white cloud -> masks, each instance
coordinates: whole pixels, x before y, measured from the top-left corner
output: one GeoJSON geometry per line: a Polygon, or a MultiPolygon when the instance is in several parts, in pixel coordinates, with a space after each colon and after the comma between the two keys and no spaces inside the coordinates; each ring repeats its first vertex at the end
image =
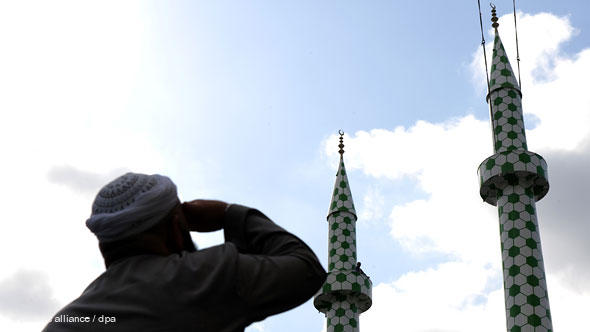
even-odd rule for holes
{"type": "MultiPolygon", "coordinates": [[[[397,127],[391,131],[380,129],[358,132],[347,138],[347,167],[361,169],[364,173],[381,181],[412,177],[429,197],[390,207],[391,236],[412,254],[433,252],[451,255],[455,261],[442,263],[434,268],[407,273],[392,283],[382,283],[374,287],[374,306],[364,315],[361,323],[365,331],[377,331],[393,324],[397,329],[407,331],[473,331],[476,325],[478,331],[496,331],[505,328],[503,292],[499,278],[501,261],[498,224],[495,208],[483,203],[479,197],[476,172],[478,164],[491,154],[492,143],[489,123],[469,115],[442,123],[419,121],[409,128],[397,127]]],[[[563,166],[571,157],[590,154],[590,95],[585,92],[585,81],[590,71],[590,49],[584,50],[573,56],[562,53],[561,47],[575,32],[567,18],[542,13],[535,15],[520,15],[519,28],[525,113],[539,118],[538,126],[527,132],[529,147],[534,151],[548,156],[550,177],[555,172],[559,181],[575,183],[585,171],[586,163],[577,164],[566,171],[562,169],[552,169],[552,163],[563,166]]],[[[562,242],[580,237],[576,231],[585,220],[580,219],[580,208],[560,209],[558,202],[579,202],[580,190],[564,189],[548,195],[540,205],[540,224],[555,329],[575,330],[585,325],[583,314],[578,315],[580,302],[589,300],[590,285],[574,281],[572,271],[590,271],[588,260],[581,260],[579,251],[588,252],[588,245],[576,240],[575,245],[562,248],[562,242]],[[566,218],[570,227],[558,230],[557,222],[546,218],[566,218]]],[[[509,26],[511,16],[501,17],[500,33],[509,54],[513,54],[509,26]]],[[[472,65],[479,81],[484,81],[480,50],[476,51],[472,65]]],[[[334,154],[333,149],[326,147],[327,155],[334,154]]]]}
{"type": "Polygon", "coordinates": [[[385,198],[378,188],[375,186],[370,186],[367,191],[367,192],[363,198],[363,201],[361,207],[356,207],[357,211],[359,214],[358,218],[359,222],[375,222],[381,220],[384,216],[385,198]]]}
{"type": "Polygon", "coordinates": [[[248,332],[253,332],[255,331],[260,332],[264,332],[266,329],[264,322],[256,322],[249,326],[246,330],[248,332]]]}
{"type": "Polygon", "coordinates": [[[35,271],[19,270],[13,275],[6,279],[0,281],[0,316],[6,316],[17,320],[44,319],[58,309],[58,303],[53,297],[52,291],[47,282],[47,277],[43,272],[35,271]]]}
{"type": "Polygon", "coordinates": [[[373,290],[373,306],[366,313],[361,316],[361,326],[364,331],[401,330],[410,332],[427,331],[498,331],[504,328],[503,291],[498,289],[491,290],[485,289],[490,279],[499,277],[498,270],[462,262],[448,262],[440,265],[435,268],[417,272],[410,272],[390,284],[382,283],[375,286],[373,290]]]}
{"type": "Polygon", "coordinates": [[[551,309],[552,313],[554,330],[567,331],[582,331],[587,324],[585,320],[588,314],[588,300],[590,297],[590,292],[586,289],[585,291],[573,290],[569,285],[570,280],[557,274],[549,273],[547,274],[549,298],[551,303],[551,309]]]}

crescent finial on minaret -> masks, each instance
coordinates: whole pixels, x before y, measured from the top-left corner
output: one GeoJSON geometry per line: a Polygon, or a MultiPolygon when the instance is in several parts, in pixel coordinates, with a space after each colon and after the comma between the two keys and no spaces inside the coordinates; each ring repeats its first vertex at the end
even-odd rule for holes
{"type": "Polygon", "coordinates": [[[344,132],[341,130],[338,131],[338,132],[340,136],[339,141],[340,139],[340,144],[338,145],[339,149],[339,152],[342,158],[344,152],[346,152],[342,149],[344,148],[343,139],[344,132]]]}
{"type": "Polygon", "coordinates": [[[492,27],[495,29],[497,29],[499,25],[499,23],[497,23],[498,19],[498,17],[496,15],[496,6],[491,3],[490,2],[491,9],[492,7],[491,13],[492,11],[492,16],[491,21],[493,22],[492,27]]]}

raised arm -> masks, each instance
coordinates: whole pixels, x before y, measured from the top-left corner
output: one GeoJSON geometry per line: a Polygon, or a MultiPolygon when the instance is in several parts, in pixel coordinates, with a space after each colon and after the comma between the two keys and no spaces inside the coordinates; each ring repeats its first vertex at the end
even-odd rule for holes
{"type": "MultiPolygon", "coordinates": [[[[237,261],[237,285],[236,290],[241,298],[245,301],[248,318],[252,321],[261,320],[268,316],[288,310],[303,303],[313,296],[325,281],[326,273],[312,250],[300,239],[277,225],[259,211],[243,206],[234,204],[226,208],[219,205],[217,212],[223,211],[223,218],[217,229],[223,228],[226,242],[232,242],[237,248],[239,253],[237,261]]],[[[204,229],[206,227],[192,227],[192,229],[204,229]]],[[[212,230],[216,227],[207,227],[212,230]]]]}

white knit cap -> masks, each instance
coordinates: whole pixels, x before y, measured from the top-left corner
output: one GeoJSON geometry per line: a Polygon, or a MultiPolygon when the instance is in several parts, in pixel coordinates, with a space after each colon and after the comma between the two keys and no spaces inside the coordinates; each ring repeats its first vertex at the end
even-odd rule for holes
{"type": "Polygon", "coordinates": [[[131,173],[127,173],[110,182],[99,191],[92,205],[92,213],[85,225],[96,235],[100,242],[107,242],[119,240],[142,232],[154,226],[166,216],[179,202],[175,185],[168,177],[156,174],[150,175],[131,173]]]}

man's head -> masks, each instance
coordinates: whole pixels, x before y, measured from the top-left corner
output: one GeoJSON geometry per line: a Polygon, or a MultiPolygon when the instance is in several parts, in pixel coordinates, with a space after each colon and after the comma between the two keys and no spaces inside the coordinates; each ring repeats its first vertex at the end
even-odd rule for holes
{"type": "Polygon", "coordinates": [[[110,182],[101,189],[94,200],[91,217],[86,221],[87,227],[96,235],[107,266],[118,259],[140,254],[157,254],[166,255],[184,250],[194,251],[195,248],[190,236],[177,194],[176,187],[170,179],[164,176],[127,173],[110,182]]]}

